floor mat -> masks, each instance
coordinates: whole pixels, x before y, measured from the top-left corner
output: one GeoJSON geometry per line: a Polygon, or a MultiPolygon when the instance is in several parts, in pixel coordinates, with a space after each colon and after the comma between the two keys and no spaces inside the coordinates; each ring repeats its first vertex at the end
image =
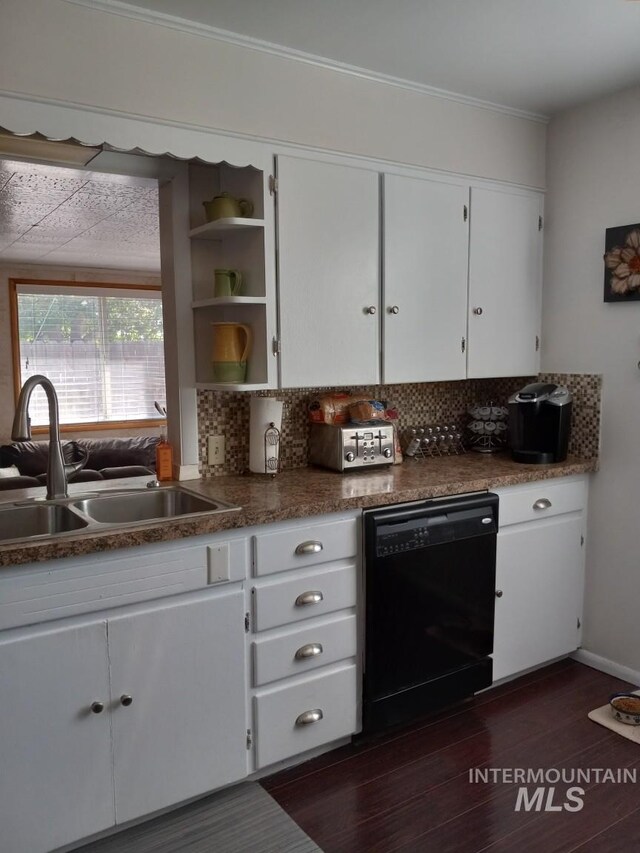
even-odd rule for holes
{"type": "Polygon", "coordinates": [[[323,853],[320,849],[281,808],[271,796],[256,782],[245,782],[108,837],[85,845],[73,853],[323,853]]]}
{"type": "MultiPolygon", "coordinates": [[[[609,704],[607,704],[592,711],[588,714],[589,719],[605,727],[630,740],[640,744],[640,725],[636,726],[631,725],[617,721],[613,716],[609,704]]],[[[636,695],[640,695],[640,689],[632,692],[636,695]]]]}

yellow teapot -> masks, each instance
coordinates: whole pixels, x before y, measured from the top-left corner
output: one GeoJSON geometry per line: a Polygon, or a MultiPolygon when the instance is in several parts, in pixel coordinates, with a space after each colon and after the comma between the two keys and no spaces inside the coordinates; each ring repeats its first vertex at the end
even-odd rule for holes
{"type": "Polygon", "coordinates": [[[203,202],[207,222],[215,221],[222,218],[232,218],[239,217],[248,218],[252,216],[254,208],[253,203],[246,199],[237,199],[225,191],[214,197],[211,201],[203,202]]]}

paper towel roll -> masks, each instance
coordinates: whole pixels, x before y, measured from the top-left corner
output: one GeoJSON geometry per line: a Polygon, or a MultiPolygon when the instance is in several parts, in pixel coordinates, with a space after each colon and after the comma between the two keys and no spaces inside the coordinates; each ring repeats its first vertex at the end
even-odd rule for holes
{"type": "Polygon", "coordinates": [[[265,433],[272,423],[280,432],[282,427],[282,418],[283,402],[270,397],[252,397],[250,401],[250,455],[249,466],[251,471],[257,473],[276,473],[278,469],[278,463],[281,444],[265,445],[265,433]]]}

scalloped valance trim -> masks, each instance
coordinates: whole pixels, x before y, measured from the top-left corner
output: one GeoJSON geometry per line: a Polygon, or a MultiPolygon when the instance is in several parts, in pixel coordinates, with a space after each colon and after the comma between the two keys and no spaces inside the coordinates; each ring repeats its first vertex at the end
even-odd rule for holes
{"type": "Polygon", "coordinates": [[[200,159],[211,163],[227,162],[235,166],[252,166],[264,170],[270,169],[271,155],[264,147],[264,140],[256,141],[213,129],[142,116],[132,116],[114,111],[51,100],[44,100],[9,92],[0,91],[0,127],[14,134],[25,136],[37,133],[51,141],[74,141],[83,145],[98,147],[104,145],[121,152],[138,152],[156,156],[171,156],[181,160],[200,159]]]}

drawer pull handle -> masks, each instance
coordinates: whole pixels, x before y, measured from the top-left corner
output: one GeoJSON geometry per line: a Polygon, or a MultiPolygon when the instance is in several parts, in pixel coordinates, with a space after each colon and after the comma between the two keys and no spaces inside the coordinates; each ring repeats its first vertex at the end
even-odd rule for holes
{"type": "Polygon", "coordinates": [[[538,510],[549,509],[552,505],[551,501],[545,498],[543,498],[535,501],[533,505],[533,509],[538,510]]]}
{"type": "Polygon", "coordinates": [[[303,556],[320,553],[323,549],[322,542],[310,540],[299,544],[295,550],[295,555],[303,556]]]}
{"type": "Polygon", "coordinates": [[[323,713],[321,709],[313,709],[302,713],[296,718],[295,725],[298,726],[306,726],[317,722],[323,719],[323,713]]]}
{"type": "Polygon", "coordinates": [[[301,646],[296,652],[294,656],[296,660],[305,660],[305,659],[317,656],[323,653],[323,646],[318,643],[312,643],[301,646]]]}
{"type": "Polygon", "coordinates": [[[308,591],[299,595],[295,600],[295,606],[299,607],[313,605],[323,601],[323,595],[321,591],[308,591]]]}

